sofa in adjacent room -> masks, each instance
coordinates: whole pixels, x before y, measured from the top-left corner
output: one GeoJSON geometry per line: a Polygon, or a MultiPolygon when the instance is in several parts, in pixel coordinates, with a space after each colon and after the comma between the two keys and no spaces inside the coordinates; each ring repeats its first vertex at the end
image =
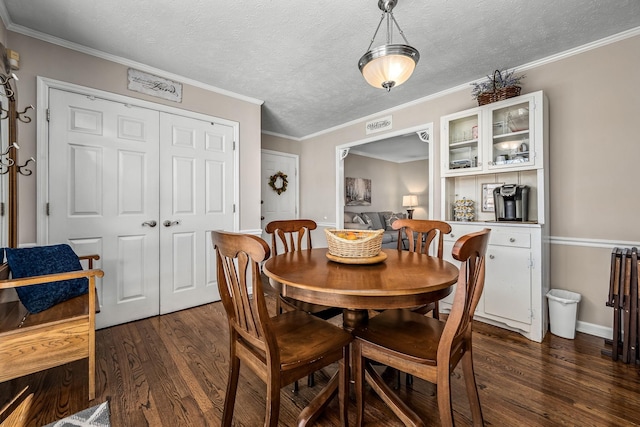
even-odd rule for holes
{"type": "Polygon", "coordinates": [[[344,211],[344,229],[369,230],[374,230],[383,229],[384,231],[382,243],[382,247],[396,249],[398,244],[398,231],[392,229],[391,224],[397,219],[406,218],[406,215],[402,213],[394,213],[390,211],[372,212],[367,212],[357,213],[344,211]]]}

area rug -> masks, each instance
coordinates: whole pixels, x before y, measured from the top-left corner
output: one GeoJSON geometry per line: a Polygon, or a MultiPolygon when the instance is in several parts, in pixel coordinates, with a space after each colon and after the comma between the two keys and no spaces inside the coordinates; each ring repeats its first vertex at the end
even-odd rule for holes
{"type": "Polygon", "coordinates": [[[57,421],[46,425],[45,427],[109,427],[110,425],[109,406],[108,401],[79,412],[66,418],[57,421]]]}

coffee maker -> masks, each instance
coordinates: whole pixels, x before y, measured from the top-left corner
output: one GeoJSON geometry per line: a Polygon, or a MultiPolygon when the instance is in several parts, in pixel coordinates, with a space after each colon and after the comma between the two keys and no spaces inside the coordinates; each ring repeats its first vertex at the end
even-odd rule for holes
{"type": "Polygon", "coordinates": [[[528,221],[528,208],[529,186],[525,185],[506,184],[494,189],[493,193],[496,221],[520,221],[524,222],[528,221]]]}

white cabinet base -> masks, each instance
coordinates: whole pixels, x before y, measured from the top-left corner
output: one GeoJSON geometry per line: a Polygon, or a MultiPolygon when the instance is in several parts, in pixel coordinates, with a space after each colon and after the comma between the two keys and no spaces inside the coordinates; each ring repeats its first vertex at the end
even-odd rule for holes
{"type": "MultiPolygon", "coordinates": [[[[485,287],[473,319],[519,332],[530,340],[541,342],[548,329],[546,296],[549,286],[548,273],[544,267],[549,265],[546,259],[548,252],[548,239],[544,236],[545,228],[538,224],[506,223],[450,222],[452,229],[451,235],[445,235],[445,259],[456,264],[450,254],[456,240],[462,235],[488,228],[492,229],[487,250],[485,287]]],[[[453,293],[439,303],[442,312],[450,311],[453,293]]]]}

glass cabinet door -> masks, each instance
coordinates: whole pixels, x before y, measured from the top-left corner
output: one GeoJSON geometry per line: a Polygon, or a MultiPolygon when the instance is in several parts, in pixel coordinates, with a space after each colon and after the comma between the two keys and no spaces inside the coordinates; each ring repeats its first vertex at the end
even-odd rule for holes
{"type": "Polygon", "coordinates": [[[533,110],[530,114],[530,103],[526,101],[491,110],[491,127],[490,131],[491,137],[489,145],[487,164],[489,169],[506,168],[513,168],[521,166],[531,166],[534,161],[534,150],[531,146],[531,141],[533,125],[533,110]]]}
{"type": "Polygon", "coordinates": [[[445,123],[447,134],[447,145],[443,153],[445,157],[444,172],[464,172],[481,169],[482,153],[479,142],[479,136],[481,133],[480,113],[460,117],[453,117],[445,123]]]}

